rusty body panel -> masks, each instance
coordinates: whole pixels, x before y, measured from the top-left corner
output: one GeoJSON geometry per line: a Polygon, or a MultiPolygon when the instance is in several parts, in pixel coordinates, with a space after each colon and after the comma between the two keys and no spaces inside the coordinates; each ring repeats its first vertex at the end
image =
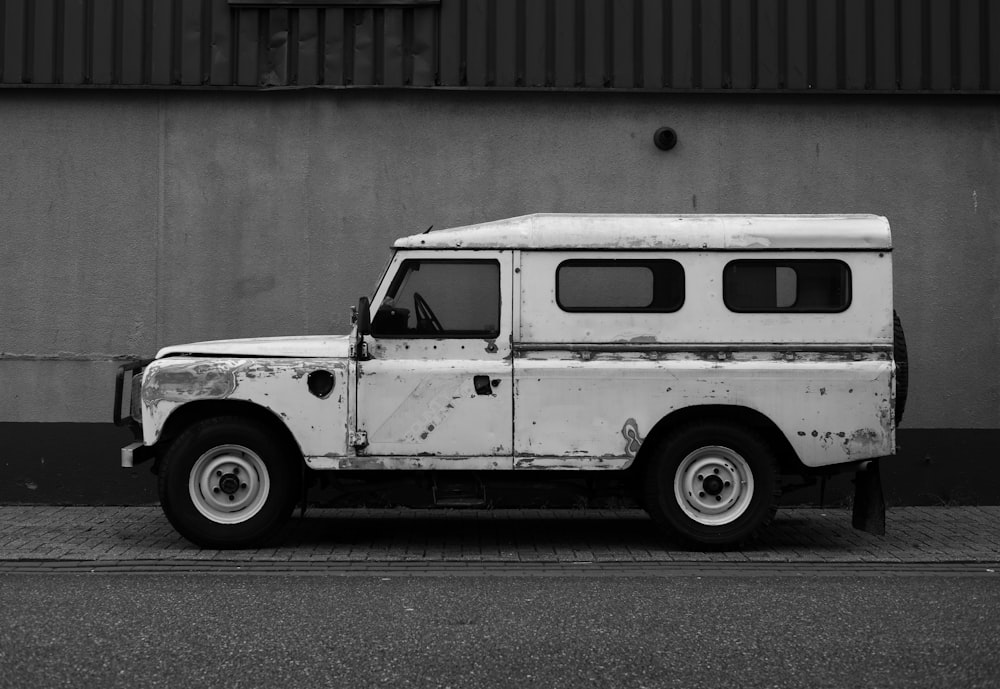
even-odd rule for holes
{"type": "Polygon", "coordinates": [[[627,468],[650,430],[671,413],[694,406],[729,405],[753,410],[774,421],[806,466],[817,467],[883,456],[893,453],[895,439],[890,389],[892,367],[887,352],[867,353],[858,360],[840,353],[813,353],[788,360],[784,353],[762,352],[719,360],[715,356],[674,352],[651,357],[639,352],[597,352],[583,360],[568,350],[520,351],[515,362],[515,443],[516,455],[560,456],[564,466],[582,469],[598,468],[592,458],[603,458],[615,468],[627,468]]]}
{"type": "Polygon", "coordinates": [[[348,450],[348,410],[352,395],[348,363],[345,358],[218,358],[171,356],[153,361],[144,372],[142,392],[142,426],[145,444],[156,444],[171,415],[186,404],[201,401],[238,401],[251,403],[269,411],[290,430],[304,456],[345,456],[348,450]],[[333,375],[333,389],[323,398],[309,391],[309,374],[316,371],[326,371],[333,375]]]}
{"type": "MultiPolygon", "coordinates": [[[[377,456],[507,457],[509,469],[513,443],[511,338],[512,328],[512,258],[510,252],[497,251],[448,252],[456,260],[495,260],[499,265],[500,308],[498,333],[492,338],[462,337],[366,337],[370,357],[358,363],[357,394],[358,430],[367,435],[367,445],[360,449],[360,454],[377,456]],[[473,382],[477,376],[489,379],[488,394],[477,392],[473,382]]],[[[394,275],[403,260],[440,259],[440,252],[415,251],[394,257],[386,275],[394,275]]],[[[390,281],[384,280],[375,293],[375,303],[381,303],[386,296],[390,281]]],[[[452,462],[443,466],[460,468],[452,462]]]]}

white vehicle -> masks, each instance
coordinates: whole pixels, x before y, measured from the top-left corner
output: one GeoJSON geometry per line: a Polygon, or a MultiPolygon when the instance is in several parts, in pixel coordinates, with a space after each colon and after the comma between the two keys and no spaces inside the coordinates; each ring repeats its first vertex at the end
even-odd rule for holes
{"type": "Polygon", "coordinates": [[[459,469],[476,480],[543,472],[595,472],[623,479],[655,521],[676,538],[695,547],[731,547],[747,541],[773,518],[783,476],[859,471],[856,525],[878,531],[885,516],[875,460],[895,453],[895,430],[905,399],[905,348],[893,309],[890,229],[885,218],[868,215],[606,215],[537,214],[397,239],[392,258],[371,299],[361,298],[351,335],[213,341],[166,347],[152,361],[127,364],[119,374],[115,421],[132,424],[139,440],[121,451],[123,467],[154,457],[162,507],[176,530],[195,543],[210,547],[244,547],[275,537],[316,472],[410,472],[432,483],[459,469]]]}

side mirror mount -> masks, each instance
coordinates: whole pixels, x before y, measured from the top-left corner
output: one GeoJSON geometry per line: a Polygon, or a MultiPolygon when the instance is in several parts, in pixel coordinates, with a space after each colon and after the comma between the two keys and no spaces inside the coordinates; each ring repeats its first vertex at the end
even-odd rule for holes
{"type": "Polygon", "coordinates": [[[360,297],[357,309],[352,308],[352,321],[355,327],[355,340],[352,347],[352,355],[359,361],[367,360],[367,347],[364,341],[364,337],[370,334],[371,330],[370,313],[370,305],[368,297],[360,297]]]}
{"type": "Polygon", "coordinates": [[[357,331],[359,336],[365,336],[371,334],[370,303],[368,297],[360,297],[357,309],[357,331]]]}

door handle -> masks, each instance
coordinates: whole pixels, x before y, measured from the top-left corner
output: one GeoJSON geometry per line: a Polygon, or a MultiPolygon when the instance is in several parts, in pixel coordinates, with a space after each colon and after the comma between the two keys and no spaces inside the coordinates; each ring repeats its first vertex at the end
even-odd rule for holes
{"type": "Polygon", "coordinates": [[[492,383],[488,375],[475,375],[473,381],[475,390],[477,395],[488,395],[492,394],[492,388],[499,384],[500,380],[492,381],[492,383]]]}

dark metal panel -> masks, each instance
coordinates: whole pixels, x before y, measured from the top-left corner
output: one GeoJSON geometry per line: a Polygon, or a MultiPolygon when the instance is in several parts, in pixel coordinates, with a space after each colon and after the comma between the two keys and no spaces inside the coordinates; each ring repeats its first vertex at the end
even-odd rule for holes
{"type": "Polygon", "coordinates": [[[318,35],[319,31],[319,10],[308,8],[304,8],[296,11],[297,19],[297,40],[292,49],[297,54],[297,72],[294,76],[294,83],[306,85],[318,83],[319,59],[318,35]]]}
{"type": "Polygon", "coordinates": [[[6,42],[6,0],[0,0],[0,41],[4,41],[0,46],[0,83],[2,83],[4,79],[5,58],[4,49],[6,42]]]}
{"type": "Polygon", "coordinates": [[[465,4],[463,0],[452,0],[441,5],[439,22],[441,38],[439,46],[439,68],[438,83],[443,86],[460,86],[464,72],[466,34],[463,26],[464,20],[465,4]]]}
{"type": "Polygon", "coordinates": [[[466,20],[464,28],[467,33],[466,50],[466,67],[464,85],[475,86],[487,86],[488,39],[487,32],[493,28],[489,25],[488,14],[490,0],[465,0],[466,8],[466,20]]]}
{"type": "Polygon", "coordinates": [[[729,26],[731,49],[728,62],[729,76],[729,88],[740,89],[749,89],[756,88],[758,65],[756,46],[758,32],[757,25],[759,18],[759,1],[753,0],[749,2],[729,2],[729,26]]]}
{"type": "Polygon", "coordinates": [[[548,0],[519,0],[519,5],[523,6],[523,28],[524,34],[522,55],[524,74],[523,85],[530,87],[544,86],[548,84],[547,77],[548,58],[552,44],[547,38],[550,27],[548,11],[550,7],[548,0]]]}
{"type": "Polygon", "coordinates": [[[982,88],[1000,92],[1000,8],[992,4],[994,0],[981,0],[981,27],[987,27],[988,35],[994,40],[990,41],[983,38],[982,43],[981,68],[983,72],[981,76],[982,88]]]}
{"type": "Polygon", "coordinates": [[[31,42],[33,48],[30,61],[31,67],[31,82],[36,83],[55,83],[54,74],[53,47],[55,43],[51,34],[55,23],[55,0],[34,0],[28,9],[34,13],[31,22],[33,34],[31,42]]]}
{"type": "Polygon", "coordinates": [[[173,4],[171,0],[151,0],[148,4],[150,11],[150,45],[146,48],[149,52],[149,83],[159,85],[166,85],[171,83],[173,45],[173,25],[174,19],[173,4]]]}
{"type": "Polygon", "coordinates": [[[880,90],[894,90],[898,88],[896,73],[897,35],[897,16],[895,10],[895,0],[868,0],[872,5],[871,13],[873,18],[873,53],[874,57],[873,88],[880,90]]]}
{"type": "Polygon", "coordinates": [[[249,8],[283,6],[291,8],[308,7],[408,7],[434,5],[438,4],[441,0],[224,0],[231,6],[249,8]]]}
{"type": "Polygon", "coordinates": [[[417,86],[432,86],[435,82],[438,65],[436,59],[439,44],[436,6],[416,9],[412,11],[412,35],[409,51],[412,67],[411,84],[417,86]]]}
{"type": "Polygon", "coordinates": [[[638,74],[637,86],[647,89],[659,89],[663,87],[665,49],[669,47],[669,42],[663,39],[670,33],[665,28],[669,11],[669,5],[655,0],[642,0],[636,9],[642,37],[641,63],[637,66],[638,74]]]}
{"type": "Polygon", "coordinates": [[[577,11],[578,3],[582,0],[547,0],[553,6],[552,17],[552,32],[549,37],[552,42],[553,57],[552,61],[553,69],[549,85],[561,87],[571,87],[576,85],[582,85],[582,74],[578,84],[576,63],[578,22],[577,11]]]}
{"type": "MultiPolygon", "coordinates": [[[[693,77],[696,61],[700,66],[700,54],[697,61],[693,59],[696,51],[694,36],[695,32],[693,4],[700,0],[675,0],[671,3],[672,9],[671,20],[670,55],[671,72],[669,76],[669,87],[684,89],[696,86],[693,77]]],[[[699,46],[696,52],[700,52],[699,46]]]]}
{"type": "Polygon", "coordinates": [[[928,88],[945,91],[952,88],[951,70],[952,64],[952,21],[958,19],[952,14],[952,9],[958,6],[950,0],[929,0],[930,64],[928,88]]]}
{"type": "Polygon", "coordinates": [[[950,32],[950,0],[926,0],[926,8],[924,12],[924,19],[926,23],[923,40],[924,48],[924,63],[922,67],[924,88],[935,88],[947,91],[950,87],[950,59],[951,55],[950,32]]]}
{"type": "Polygon", "coordinates": [[[253,86],[257,84],[258,78],[258,69],[257,65],[260,12],[238,12],[238,23],[236,37],[236,76],[238,85],[247,86],[253,86]]]}
{"type": "Polygon", "coordinates": [[[723,21],[723,4],[726,0],[696,0],[696,7],[700,4],[701,31],[695,26],[696,37],[700,33],[701,57],[701,73],[695,75],[701,88],[714,89],[726,88],[723,77],[724,73],[729,74],[729,41],[724,35],[727,28],[723,21]]]}
{"type": "Polygon", "coordinates": [[[345,76],[349,84],[369,85],[375,83],[374,9],[345,9],[345,34],[347,38],[345,49],[350,47],[350,55],[345,55],[350,61],[345,60],[345,76]]]}
{"type": "Polygon", "coordinates": [[[181,15],[180,29],[181,33],[179,44],[180,80],[183,85],[194,85],[202,83],[202,38],[201,33],[203,29],[210,34],[211,26],[203,26],[204,20],[202,13],[202,0],[174,0],[181,3],[180,11],[181,15]]]}
{"type": "Polygon", "coordinates": [[[265,12],[260,28],[258,67],[259,83],[263,86],[282,86],[287,85],[289,72],[289,33],[290,23],[289,14],[297,10],[275,9],[265,12]]]}
{"type": "Polygon", "coordinates": [[[815,88],[814,75],[810,73],[810,63],[814,54],[810,40],[810,31],[814,34],[815,25],[810,23],[810,9],[814,12],[815,6],[810,4],[812,0],[785,0],[785,5],[787,16],[786,26],[787,46],[787,59],[786,88],[798,90],[806,90],[815,88]]]}
{"type": "Polygon", "coordinates": [[[5,4],[4,11],[3,79],[4,83],[17,84],[23,82],[25,21],[25,5],[28,0],[4,0],[5,4]]]}
{"type": "Polygon", "coordinates": [[[12,85],[176,86],[180,87],[407,86],[697,90],[975,92],[1000,90],[1000,4],[995,0],[452,0],[378,3],[181,0],[0,0],[0,83],[12,85]]]}
{"type": "Polygon", "coordinates": [[[381,13],[383,24],[380,32],[377,21],[375,35],[379,39],[382,68],[382,78],[381,83],[388,86],[402,86],[404,82],[404,58],[403,54],[404,36],[404,18],[402,9],[392,8],[394,9],[376,10],[376,19],[381,13]]]}
{"type": "Polygon", "coordinates": [[[897,0],[900,43],[898,47],[898,64],[900,88],[908,90],[920,90],[923,86],[923,46],[922,41],[923,21],[923,8],[928,0],[909,0],[903,1],[897,0]]]}
{"type": "Polygon", "coordinates": [[[115,50],[116,45],[115,26],[115,5],[113,0],[90,0],[92,16],[91,29],[92,37],[90,63],[90,74],[92,83],[100,85],[115,84],[116,59],[115,50]]]}
{"type": "Polygon", "coordinates": [[[757,25],[755,87],[763,89],[777,89],[780,85],[779,75],[783,69],[780,58],[782,53],[780,40],[783,38],[779,29],[784,16],[780,11],[783,4],[777,0],[757,0],[757,25]]]}
{"type": "Polygon", "coordinates": [[[221,86],[235,83],[235,69],[238,62],[238,54],[236,47],[237,25],[239,14],[229,10],[229,6],[219,2],[212,2],[212,30],[210,34],[209,67],[209,84],[221,86]]]}
{"type": "Polygon", "coordinates": [[[641,59],[643,38],[640,23],[642,6],[640,0],[621,0],[617,2],[606,0],[608,13],[611,19],[611,26],[608,32],[610,47],[609,51],[610,63],[609,77],[611,86],[615,88],[634,88],[641,85],[638,81],[642,71],[641,59]]]}
{"type": "Polygon", "coordinates": [[[841,32],[839,21],[838,5],[842,5],[842,0],[809,0],[815,8],[813,29],[809,30],[809,35],[815,37],[812,47],[813,51],[812,59],[815,73],[815,89],[830,90],[838,87],[839,76],[838,71],[838,36],[841,32]]]}
{"type": "Polygon", "coordinates": [[[609,81],[608,60],[609,50],[606,5],[604,0],[583,0],[582,13],[577,13],[582,21],[582,31],[577,33],[580,40],[577,45],[577,70],[582,72],[584,86],[595,88],[607,86],[609,81]]]}
{"type": "Polygon", "coordinates": [[[64,9],[62,63],[62,76],[64,84],[83,84],[84,66],[84,0],[65,0],[64,9]]]}
{"type": "Polygon", "coordinates": [[[964,90],[974,90],[980,87],[980,69],[979,60],[981,35],[979,31],[980,11],[980,0],[960,0],[959,5],[960,22],[957,31],[959,38],[959,52],[958,57],[959,63],[958,88],[964,90]]]}
{"type": "Polygon", "coordinates": [[[516,0],[491,0],[491,11],[494,16],[492,38],[494,48],[491,52],[495,55],[493,74],[495,85],[520,86],[518,76],[523,73],[523,65],[519,65],[519,58],[523,53],[523,17],[519,22],[519,12],[523,12],[523,3],[516,0]]]}
{"type": "Polygon", "coordinates": [[[142,2],[132,2],[123,2],[120,15],[121,21],[120,43],[121,47],[120,62],[120,75],[121,83],[125,85],[140,85],[144,82],[143,62],[142,58],[144,50],[143,40],[144,36],[144,7],[142,2]]]}
{"type": "Polygon", "coordinates": [[[871,60],[867,29],[869,0],[842,0],[844,7],[843,19],[844,31],[844,42],[842,46],[838,46],[838,52],[842,55],[843,63],[843,73],[841,77],[843,88],[850,90],[862,90],[869,87],[868,71],[871,60]]]}
{"type": "Polygon", "coordinates": [[[322,30],[322,43],[325,47],[325,55],[323,66],[322,83],[328,85],[342,85],[346,83],[346,76],[344,66],[347,52],[345,32],[344,10],[331,8],[324,11],[320,18],[320,26],[322,30]]]}

